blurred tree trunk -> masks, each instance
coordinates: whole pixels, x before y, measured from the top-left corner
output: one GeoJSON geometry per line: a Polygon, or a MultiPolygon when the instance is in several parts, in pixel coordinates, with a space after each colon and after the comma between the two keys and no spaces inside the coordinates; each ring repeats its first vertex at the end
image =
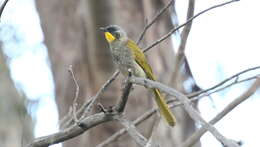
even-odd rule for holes
{"type": "Polygon", "coordinates": [[[2,52],[1,43],[0,45],[0,84],[0,125],[0,142],[1,146],[6,147],[17,147],[24,146],[30,142],[33,138],[33,127],[32,120],[30,116],[27,112],[26,105],[26,101],[25,96],[18,92],[14,85],[14,84],[10,76],[9,70],[6,64],[6,59],[2,52]]]}
{"type": "MultiPolygon", "coordinates": [[[[117,24],[123,27],[127,32],[130,38],[136,41],[144,26],[144,21],[147,17],[149,21],[164,5],[163,1],[147,0],[133,0],[129,1],[111,0],[90,0],[82,1],[66,0],[62,1],[56,0],[49,1],[41,0],[37,0],[36,4],[41,19],[41,23],[45,37],[45,42],[48,48],[56,87],[56,100],[60,118],[67,114],[74,98],[75,90],[75,85],[67,70],[69,65],[73,65],[75,74],[80,86],[80,97],[79,104],[87,98],[94,95],[101,86],[110,76],[114,70],[108,46],[104,39],[103,34],[99,31],[99,27],[111,24],[117,24]]],[[[76,147],[91,146],[95,146],[110,136],[123,126],[115,122],[111,122],[96,127],[88,132],[65,143],[65,147],[78,146],[76,147]]],[[[155,73],[159,79],[161,73],[168,73],[166,77],[171,75],[170,71],[174,56],[172,44],[170,39],[157,46],[147,54],[155,73]]],[[[135,119],[145,111],[152,107],[153,103],[151,96],[144,87],[136,86],[129,99],[126,110],[126,116],[131,120],[135,119]]],[[[159,19],[159,21],[146,33],[146,38],[141,46],[146,45],[157,39],[173,27],[171,21],[169,11],[159,19]]],[[[174,132],[175,129],[170,129],[164,121],[156,131],[159,137],[158,142],[164,146],[171,146],[178,140],[183,140],[182,136],[177,135],[180,132],[174,132]]],[[[116,100],[120,94],[120,88],[123,79],[121,75],[119,79],[112,84],[99,101],[105,106],[110,106],[115,104],[116,100]]],[[[154,120],[154,116],[138,127],[141,133],[148,138],[151,134],[151,130],[154,120]]],[[[127,135],[126,135],[110,145],[111,147],[122,146],[136,146],[135,142],[127,135]]],[[[167,81],[164,77],[159,81],[167,81]]]]}

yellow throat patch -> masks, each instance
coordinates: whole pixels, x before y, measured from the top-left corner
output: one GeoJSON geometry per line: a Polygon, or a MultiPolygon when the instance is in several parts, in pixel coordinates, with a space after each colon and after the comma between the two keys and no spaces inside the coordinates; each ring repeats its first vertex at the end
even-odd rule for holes
{"type": "Polygon", "coordinates": [[[108,42],[111,42],[115,40],[116,38],[109,32],[105,32],[105,37],[108,42]]]}

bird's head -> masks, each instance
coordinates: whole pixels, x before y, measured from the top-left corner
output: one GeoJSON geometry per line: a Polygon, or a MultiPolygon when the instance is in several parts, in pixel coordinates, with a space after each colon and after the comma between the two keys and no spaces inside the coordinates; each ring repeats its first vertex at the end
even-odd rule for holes
{"type": "Polygon", "coordinates": [[[120,27],[116,25],[112,25],[105,27],[101,27],[100,30],[102,30],[104,32],[106,40],[110,43],[114,42],[115,41],[123,41],[127,40],[127,35],[125,31],[120,27]]]}

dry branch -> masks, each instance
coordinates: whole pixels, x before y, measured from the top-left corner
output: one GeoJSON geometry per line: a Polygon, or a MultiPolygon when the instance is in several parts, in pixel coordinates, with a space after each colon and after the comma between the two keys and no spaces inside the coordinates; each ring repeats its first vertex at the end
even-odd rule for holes
{"type": "Polygon", "coordinates": [[[148,142],[146,138],[137,131],[137,129],[134,124],[123,117],[119,117],[118,120],[126,129],[130,136],[134,139],[136,143],[142,147],[151,146],[151,144],[148,144],[148,142]]]}
{"type": "MultiPolygon", "coordinates": [[[[256,91],[260,86],[260,78],[258,78],[252,85],[249,89],[240,96],[233,101],[227,106],[218,114],[212,119],[209,123],[214,125],[216,123],[220,120],[237,106],[254,94],[256,91]]],[[[195,142],[197,142],[202,135],[207,131],[204,127],[202,127],[190,136],[181,146],[182,147],[188,147],[192,146],[195,142]]]]}
{"type": "Polygon", "coordinates": [[[159,89],[164,92],[177,98],[183,105],[185,109],[189,115],[194,121],[198,123],[204,127],[214,135],[216,139],[225,145],[229,147],[239,147],[239,146],[225,137],[213,126],[205,121],[199,114],[191,105],[190,100],[184,95],[174,89],[162,84],[158,82],[157,82],[142,78],[133,77],[129,80],[132,82],[136,84],[142,85],[150,88],[154,88],[159,89]]]}
{"type": "Polygon", "coordinates": [[[159,11],[149,23],[146,23],[146,24],[143,30],[140,35],[139,40],[138,38],[137,44],[141,43],[140,42],[143,38],[146,32],[156,21],[165,11],[166,13],[166,11],[175,1],[176,0],[171,0],[168,4],[159,11]]]}
{"type": "Polygon", "coordinates": [[[235,2],[240,1],[238,0],[232,0],[230,1],[216,5],[202,11],[192,17],[187,21],[179,26],[175,28],[174,28],[171,30],[169,32],[159,39],[155,41],[150,45],[149,45],[145,48],[143,49],[144,51],[145,52],[157,45],[161,42],[163,41],[172,35],[174,32],[183,27],[192,21],[192,20],[201,15],[204,13],[205,13],[213,9],[229,4],[235,2]]]}
{"type": "MultiPolygon", "coordinates": [[[[190,21],[183,29],[182,33],[181,34],[181,38],[180,45],[178,49],[177,53],[174,59],[173,71],[171,77],[171,83],[176,83],[177,78],[178,78],[179,68],[182,63],[185,56],[185,48],[189,33],[192,25],[192,21],[190,21]]],[[[189,0],[187,16],[187,21],[194,16],[194,14],[195,0],[189,0]]]]}
{"type": "Polygon", "coordinates": [[[31,144],[28,145],[28,147],[45,147],[54,144],[59,143],[77,136],[83,133],[89,129],[94,127],[99,124],[114,120],[119,120],[117,119],[121,116],[126,104],[127,98],[129,95],[132,84],[131,84],[128,79],[122,95],[120,98],[123,100],[119,100],[119,103],[114,107],[117,109],[108,110],[108,111],[103,109],[103,112],[89,116],[90,117],[85,117],[79,120],[77,120],[79,121],[68,128],[60,131],[60,132],[50,135],[43,137],[38,138],[34,140],[31,144]],[[116,110],[120,110],[120,112],[118,111],[116,110]]]}
{"type": "MultiPolygon", "coordinates": [[[[227,78],[221,82],[213,86],[208,89],[205,90],[198,93],[193,93],[186,96],[192,101],[195,101],[201,98],[202,97],[196,97],[203,93],[208,91],[213,90],[221,86],[225,83],[240,75],[260,68],[260,66],[258,66],[256,67],[250,68],[242,71],[231,76],[232,77],[227,78]]],[[[109,144],[114,141],[122,135],[126,133],[126,129],[121,129],[104,141],[97,146],[98,147],[104,147],[108,145],[109,144]]],[[[139,117],[133,122],[135,125],[139,125],[141,123],[145,120],[152,116],[158,109],[154,107],[143,114],[139,117]]],[[[177,100],[175,99],[170,99],[166,102],[169,104],[170,108],[175,108],[173,107],[181,106],[182,104],[178,102],[178,103],[171,104],[177,100]]],[[[246,80],[244,79],[240,81],[237,81],[231,85],[229,86],[250,80],[255,79],[258,77],[256,76],[251,76],[253,77],[245,78],[249,80],[246,80]]],[[[212,93],[220,90],[218,90],[218,89],[212,92],[212,93]]],[[[221,90],[223,90],[222,88],[221,90]]]]}

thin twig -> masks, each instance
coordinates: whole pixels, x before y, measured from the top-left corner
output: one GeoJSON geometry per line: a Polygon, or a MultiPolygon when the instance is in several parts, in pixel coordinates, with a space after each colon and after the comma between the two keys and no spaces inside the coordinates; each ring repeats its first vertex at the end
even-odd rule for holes
{"type": "MultiPolygon", "coordinates": [[[[213,125],[223,118],[226,115],[233,110],[233,109],[244,101],[248,99],[249,97],[253,95],[260,86],[260,78],[258,78],[252,85],[249,89],[236,99],[233,101],[227,106],[218,114],[212,119],[209,123],[213,125]]],[[[206,128],[205,130],[204,126],[191,135],[181,146],[182,147],[188,147],[192,146],[195,142],[197,142],[202,135],[206,132],[206,128]]]]}
{"type": "MultiPolygon", "coordinates": [[[[76,114],[78,116],[80,116],[81,115],[80,120],[82,119],[89,114],[90,111],[92,106],[97,99],[100,98],[100,97],[103,93],[116,78],[119,74],[119,72],[117,69],[113,74],[102,86],[96,94],[95,96],[88,100],[83,103],[83,104],[78,110],[76,114]],[[80,114],[84,113],[83,115],[80,114]]],[[[67,115],[61,120],[67,120],[67,121],[63,126],[63,128],[65,128],[69,126],[73,121],[73,118],[68,118],[71,116],[67,115]]]]}
{"type": "Polygon", "coordinates": [[[79,121],[77,118],[76,112],[77,110],[77,102],[79,95],[79,85],[75,77],[74,72],[72,66],[73,65],[70,65],[68,70],[71,75],[73,80],[76,87],[76,89],[75,96],[73,100],[73,104],[72,108],[73,116],[75,122],[78,123],[79,121]]]}
{"type": "Polygon", "coordinates": [[[243,74],[248,72],[251,71],[258,69],[260,69],[260,66],[256,66],[256,67],[249,68],[240,72],[235,74],[219,83],[205,90],[197,92],[194,93],[189,95],[189,97],[195,97],[207,92],[212,90],[218,87],[219,87],[224,84],[231,80],[236,78],[243,74]]]}
{"type": "Polygon", "coordinates": [[[169,32],[159,39],[155,41],[150,45],[149,45],[145,48],[142,50],[145,52],[152,48],[158,44],[166,39],[177,30],[183,27],[189,23],[194,19],[204,13],[208,12],[208,11],[222,6],[235,2],[240,1],[238,0],[232,0],[230,1],[216,5],[202,11],[192,17],[187,21],[179,26],[175,28],[174,28],[171,30],[169,32]]]}
{"type": "Polygon", "coordinates": [[[1,19],[3,11],[6,5],[9,0],[5,0],[3,4],[1,5],[0,10],[0,19],[1,19]]]}
{"type": "MultiPolygon", "coordinates": [[[[192,25],[192,21],[191,21],[185,25],[181,34],[180,46],[179,47],[175,59],[174,57],[175,62],[174,60],[173,71],[171,77],[171,83],[176,83],[176,81],[178,77],[179,72],[179,68],[183,62],[185,57],[185,50],[186,44],[190,30],[192,25]]],[[[194,16],[194,14],[195,0],[189,0],[187,16],[187,21],[194,16]]]]}
{"type": "Polygon", "coordinates": [[[142,32],[139,37],[138,42],[137,40],[137,45],[140,43],[144,36],[146,32],[156,21],[165,11],[166,13],[166,11],[175,1],[176,0],[171,0],[168,4],[164,5],[166,6],[162,8],[153,18],[149,23],[146,23],[144,28],[142,32]]]}
{"type": "Polygon", "coordinates": [[[189,99],[184,95],[176,90],[158,82],[149,80],[149,79],[140,78],[136,77],[133,77],[129,80],[132,82],[136,84],[137,84],[149,87],[149,88],[153,88],[160,89],[161,91],[166,93],[175,97],[183,104],[184,108],[189,115],[194,121],[198,123],[204,127],[214,135],[216,139],[225,145],[229,147],[239,147],[239,146],[225,137],[213,126],[205,121],[199,114],[192,106],[189,99]]]}
{"type": "Polygon", "coordinates": [[[223,87],[217,89],[211,92],[208,92],[204,94],[197,97],[198,99],[202,97],[211,95],[212,94],[223,90],[235,84],[241,83],[247,81],[248,81],[259,78],[260,76],[260,74],[257,75],[252,77],[251,77],[241,80],[236,80],[233,82],[223,87]]]}
{"type": "Polygon", "coordinates": [[[116,78],[119,74],[119,73],[118,69],[117,71],[113,73],[113,74],[109,79],[109,81],[108,79],[104,85],[102,85],[102,86],[94,97],[91,101],[89,105],[88,106],[83,109],[85,109],[84,114],[81,118],[82,118],[88,115],[94,103],[104,92],[108,87],[116,78]]]}

